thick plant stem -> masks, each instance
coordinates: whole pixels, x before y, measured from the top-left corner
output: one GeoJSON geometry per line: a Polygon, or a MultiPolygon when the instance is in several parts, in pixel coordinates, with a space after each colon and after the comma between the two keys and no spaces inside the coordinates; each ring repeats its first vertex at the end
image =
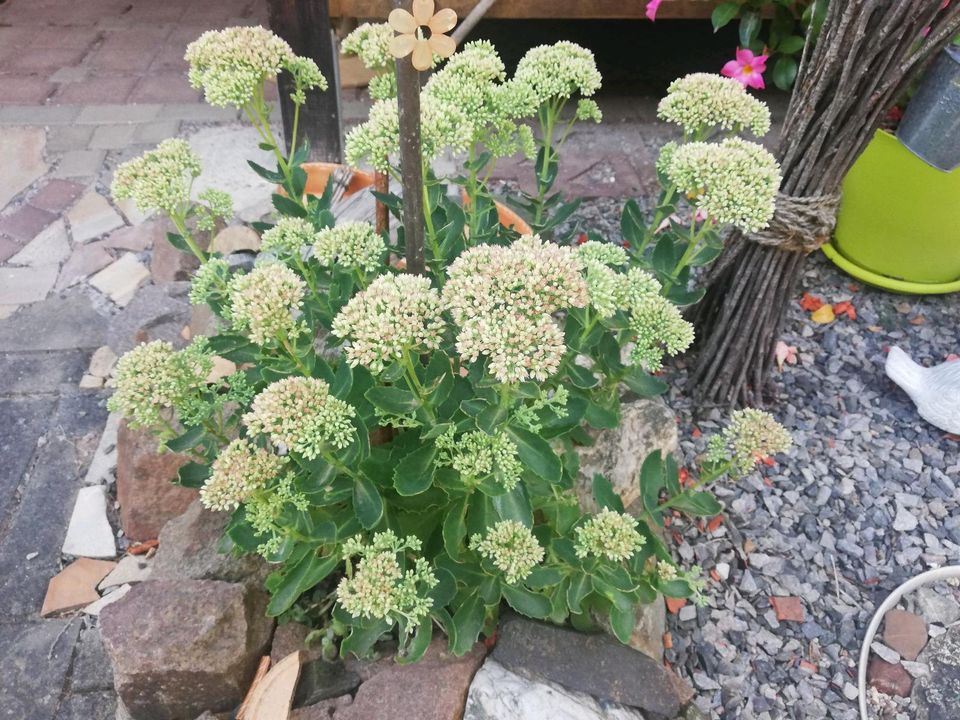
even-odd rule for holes
{"type": "MultiPolygon", "coordinates": [[[[781,134],[778,152],[783,174],[781,193],[794,197],[831,196],[839,192],[845,174],[873,136],[882,119],[925,63],[960,30],[960,3],[943,4],[926,0],[878,2],[871,0],[830,0],[819,36],[805,47],[797,80],[781,134]]],[[[735,231],[711,272],[703,301],[695,308],[691,318],[697,326],[699,358],[690,383],[701,405],[762,405],[786,308],[793,297],[806,255],[773,247],[759,246],[735,231]]]]}

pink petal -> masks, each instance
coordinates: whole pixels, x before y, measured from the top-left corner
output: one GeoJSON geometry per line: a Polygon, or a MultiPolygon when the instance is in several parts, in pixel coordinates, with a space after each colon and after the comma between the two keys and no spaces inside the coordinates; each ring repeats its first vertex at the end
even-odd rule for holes
{"type": "Polygon", "coordinates": [[[732,78],[737,78],[741,72],[741,64],[735,60],[731,60],[726,63],[721,70],[721,75],[732,78]]]}
{"type": "Polygon", "coordinates": [[[739,63],[744,64],[750,64],[754,61],[754,57],[753,52],[748,49],[738,48],[736,52],[736,59],[739,63]]]}
{"type": "Polygon", "coordinates": [[[649,0],[646,5],[645,16],[651,21],[655,21],[657,12],[660,4],[663,0],[649,0]]]}
{"type": "Polygon", "coordinates": [[[750,87],[756,89],[761,90],[765,88],[765,84],[762,76],[758,73],[752,73],[748,76],[745,76],[745,84],[750,87]]]}

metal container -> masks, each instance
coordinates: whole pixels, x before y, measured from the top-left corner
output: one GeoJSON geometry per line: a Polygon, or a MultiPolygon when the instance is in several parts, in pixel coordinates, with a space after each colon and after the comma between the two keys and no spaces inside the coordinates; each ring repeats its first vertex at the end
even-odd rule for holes
{"type": "Polygon", "coordinates": [[[948,46],[931,65],[925,74],[917,91],[909,103],[897,131],[897,138],[913,153],[935,168],[948,172],[960,166],[960,47],[948,46]]]}

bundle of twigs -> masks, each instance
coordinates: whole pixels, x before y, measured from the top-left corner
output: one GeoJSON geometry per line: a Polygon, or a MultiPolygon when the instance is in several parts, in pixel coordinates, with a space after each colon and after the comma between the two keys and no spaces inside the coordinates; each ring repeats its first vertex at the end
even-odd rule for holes
{"type": "MultiPolygon", "coordinates": [[[[777,153],[784,171],[778,208],[793,210],[807,202],[835,208],[842,179],[872,137],[887,112],[929,59],[960,31],[960,0],[828,0],[819,37],[808,37],[777,153]]],[[[733,233],[710,275],[706,296],[692,314],[700,335],[698,363],[691,378],[695,397],[705,405],[761,405],[784,315],[807,254],[829,238],[833,223],[822,233],[793,221],[774,223],[774,242],[770,241],[770,229],[762,239],[733,233]],[[796,243],[796,235],[817,235],[814,242],[796,243]]]]}

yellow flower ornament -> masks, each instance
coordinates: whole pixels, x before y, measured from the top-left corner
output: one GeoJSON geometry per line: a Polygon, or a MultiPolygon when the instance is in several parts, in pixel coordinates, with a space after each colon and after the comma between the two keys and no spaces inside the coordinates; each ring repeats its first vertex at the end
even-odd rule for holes
{"type": "Polygon", "coordinates": [[[435,13],[435,0],[413,0],[412,12],[399,8],[392,10],[388,18],[388,23],[397,34],[391,39],[389,49],[394,58],[403,58],[412,53],[412,64],[417,70],[424,71],[432,67],[434,54],[444,58],[450,57],[456,51],[456,43],[452,38],[445,34],[457,24],[457,12],[447,7],[435,13]]]}

